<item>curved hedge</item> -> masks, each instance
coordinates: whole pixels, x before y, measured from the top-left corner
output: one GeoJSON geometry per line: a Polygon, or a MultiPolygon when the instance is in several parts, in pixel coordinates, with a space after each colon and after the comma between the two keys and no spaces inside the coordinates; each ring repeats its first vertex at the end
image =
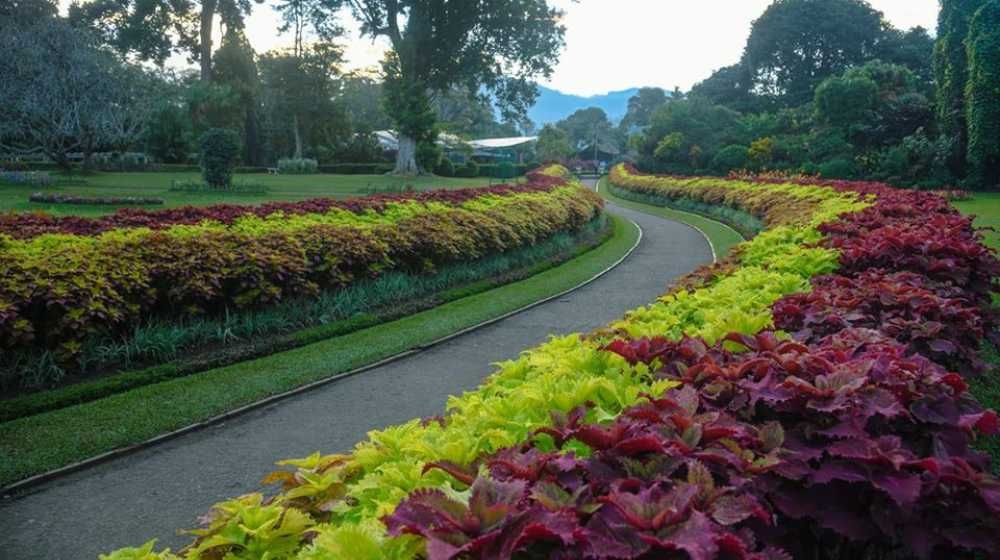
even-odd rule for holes
{"type": "MultiPolygon", "coordinates": [[[[988,474],[989,459],[969,446],[976,436],[996,433],[999,419],[969,396],[963,375],[975,375],[974,345],[997,328],[988,306],[1000,265],[965,219],[935,194],[897,191],[880,184],[759,178],[697,179],[646,176],[618,167],[611,177],[618,188],[729,205],[754,214],[770,226],[723,263],[698,271],[656,302],[597,332],[554,339],[503,365],[479,389],[450,399],[447,414],[373,432],[348,455],[314,456],[278,463],[293,468],[272,473],[265,482],[282,484],[282,491],[270,499],[256,493],[216,505],[185,552],[187,558],[257,558],[266,550],[278,558],[637,558],[641,557],[782,559],[793,558],[970,558],[1000,550],[1000,482],[988,474]]],[[[119,551],[109,558],[176,558],[147,546],[119,551]]]]}
{"type": "Polygon", "coordinates": [[[381,196],[342,201],[322,199],[297,203],[275,203],[255,207],[226,205],[202,208],[182,208],[160,212],[124,210],[105,218],[64,220],[44,215],[11,215],[5,226],[21,232],[18,239],[0,233],[0,348],[35,347],[57,351],[64,359],[73,358],[85,336],[98,332],[117,332],[148,315],[213,314],[231,308],[258,306],[339,287],[393,269],[426,273],[443,264],[466,261],[536,243],[555,234],[581,228],[601,212],[602,204],[597,195],[559,178],[537,173],[527,185],[422,193],[410,196],[381,196]],[[19,230],[22,220],[36,224],[19,230]]]}

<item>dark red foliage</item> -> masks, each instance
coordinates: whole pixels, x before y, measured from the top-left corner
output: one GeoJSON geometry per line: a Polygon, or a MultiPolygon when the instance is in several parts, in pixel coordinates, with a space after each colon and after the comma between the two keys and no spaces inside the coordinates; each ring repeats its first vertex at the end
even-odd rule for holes
{"type": "Polygon", "coordinates": [[[468,505],[450,499],[438,491],[417,491],[384,520],[391,535],[411,533],[427,537],[427,550],[430,560],[462,558],[523,558],[660,558],[790,560],[790,556],[756,539],[755,532],[772,524],[773,512],[758,498],[753,477],[778,465],[782,433],[776,423],[755,428],[723,412],[704,409],[693,388],[687,387],[628,410],[610,426],[582,423],[584,408],[555,419],[556,428],[539,433],[535,442],[502,451],[485,461],[490,475],[474,477],[475,468],[442,467],[463,483],[471,482],[472,496],[468,505]],[[559,449],[571,441],[586,442],[595,452],[585,459],[559,449]],[[541,444],[552,451],[540,451],[541,444]]]}
{"type": "Polygon", "coordinates": [[[132,208],[123,208],[110,215],[93,218],[74,216],[57,217],[46,213],[0,213],[0,232],[16,239],[26,239],[48,233],[61,233],[81,235],[95,235],[112,229],[146,227],[152,229],[160,229],[175,225],[193,225],[208,220],[229,224],[244,216],[252,215],[264,217],[280,212],[289,215],[324,213],[336,208],[358,213],[368,211],[383,212],[388,203],[405,201],[434,202],[456,205],[487,194],[504,195],[514,193],[545,192],[566,183],[564,179],[531,172],[528,183],[514,185],[506,184],[484,187],[447,190],[443,189],[401,194],[387,194],[345,199],[319,198],[296,202],[271,202],[255,206],[224,204],[200,207],[189,206],[160,210],[148,210],[132,208]]]}
{"type": "MultiPolygon", "coordinates": [[[[975,551],[987,553],[1000,549],[1000,482],[988,474],[988,457],[970,448],[974,436],[996,434],[998,427],[997,413],[983,409],[967,392],[962,379],[885,336],[867,329],[845,329],[815,345],[779,340],[767,332],[756,337],[730,336],[727,342],[745,341],[746,350],[735,354],[721,344],[711,348],[696,340],[661,341],[656,358],[662,365],[661,374],[696,389],[700,408],[725,413],[756,426],[776,421],[785,433],[781,463],[756,479],[761,499],[780,514],[777,524],[759,537],[803,557],[824,549],[841,551],[828,557],[862,557],[862,552],[930,558],[965,558],[975,551]]],[[[645,340],[608,348],[628,358],[628,346],[646,346],[645,340]]]]}
{"type": "Polygon", "coordinates": [[[965,292],[951,283],[936,282],[928,277],[909,272],[887,273],[876,268],[852,277],[830,275],[814,279],[812,292],[785,297],[772,307],[776,327],[792,333],[797,340],[815,344],[824,337],[848,328],[862,328],[875,329],[897,341],[906,344],[909,352],[923,355],[950,369],[969,375],[982,372],[985,366],[978,357],[979,346],[989,330],[995,334],[992,321],[984,320],[980,310],[965,292]]]}

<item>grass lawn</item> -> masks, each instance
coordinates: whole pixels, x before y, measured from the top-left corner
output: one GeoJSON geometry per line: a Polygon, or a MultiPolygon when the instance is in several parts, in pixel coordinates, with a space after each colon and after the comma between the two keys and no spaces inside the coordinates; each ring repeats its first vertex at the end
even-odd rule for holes
{"type": "MultiPolygon", "coordinates": [[[[971,390],[985,407],[1000,410],[1000,351],[987,344],[983,351],[983,358],[992,366],[990,372],[970,382],[971,390]]],[[[992,227],[1000,229],[1000,193],[977,193],[972,200],[952,203],[963,213],[976,216],[975,225],[982,227],[992,227]]],[[[982,446],[993,456],[993,472],[1000,476],[1000,437],[992,437],[982,442],[982,446]]],[[[983,231],[984,237],[987,245],[1000,251],[1000,231],[983,231]]],[[[993,303],[1000,304],[996,297],[993,303]]]]}
{"type": "Polygon", "coordinates": [[[146,386],[89,402],[0,424],[0,485],[7,485],[18,480],[166,433],[270,396],[383,359],[501,315],[580,284],[621,258],[634,245],[639,233],[635,225],[614,216],[614,235],[610,240],[583,255],[527,279],[458,300],[394,321],[273,355],[146,386]]]}
{"type": "MultiPolygon", "coordinates": [[[[42,210],[61,215],[93,216],[113,212],[116,206],[104,206],[30,203],[27,198],[34,192],[55,192],[80,196],[132,196],[155,197],[164,199],[164,205],[144,207],[153,209],[189,205],[201,206],[220,203],[255,204],[275,200],[293,201],[319,197],[338,197],[359,196],[370,193],[372,189],[385,190],[397,190],[409,185],[418,190],[437,188],[456,188],[488,185],[492,181],[488,178],[448,178],[435,176],[404,178],[381,175],[335,175],[331,174],[289,175],[251,174],[234,176],[234,182],[266,185],[271,190],[265,194],[169,192],[172,181],[200,181],[200,174],[195,172],[183,173],[168,172],[110,173],[99,172],[85,177],[86,184],[40,187],[0,184],[0,211],[33,211],[42,210]]],[[[52,175],[58,180],[62,176],[52,175]]],[[[494,183],[502,181],[491,179],[494,183]]]]}
{"type": "Polygon", "coordinates": [[[598,191],[601,196],[617,205],[690,225],[702,231],[710,240],[717,258],[721,259],[727,255],[734,246],[744,241],[743,237],[734,229],[720,222],[699,215],[663,207],[648,205],[623,199],[615,196],[606,187],[607,179],[605,176],[598,184],[598,191]]]}
{"type": "Polygon", "coordinates": [[[976,216],[975,225],[981,227],[994,227],[997,231],[983,231],[987,245],[995,248],[1000,252],[1000,193],[977,193],[972,200],[952,202],[954,206],[958,208],[962,213],[976,216]]]}

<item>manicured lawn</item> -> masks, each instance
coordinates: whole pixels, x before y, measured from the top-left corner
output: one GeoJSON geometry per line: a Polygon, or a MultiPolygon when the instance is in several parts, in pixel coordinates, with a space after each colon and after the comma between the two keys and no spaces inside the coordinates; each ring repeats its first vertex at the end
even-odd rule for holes
{"type": "MultiPolygon", "coordinates": [[[[982,356],[993,368],[986,374],[970,382],[971,390],[984,406],[1000,410],[1000,351],[986,344],[982,356]]],[[[977,193],[972,200],[952,203],[963,213],[977,216],[975,224],[981,227],[992,227],[1000,229],[1000,193],[977,193]]],[[[993,472],[1000,475],[1000,437],[992,437],[982,442],[982,446],[994,457],[993,472]]],[[[986,244],[1000,251],[1000,231],[983,231],[986,244]]],[[[995,298],[994,303],[1000,304],[995,298]]]]}
{"type": "Polygon", "coordinates": [[[174,430],[299,386],[365,365],[427,343],[570,288],[591,277],[622,257],[635,243],[639,232],[634,225],[619,218],[614,218],[614,236],[602,245],[570,261],[524,280],[454,301],[405,318],[288,351],[143,387],[97,400],[0,424],[0,486],[174,430]]]}
{"type": "Polygon", "coordinates": [[[973,199],[968,201],[960,201],[952,203],[963,213],[977,216],[975,224],[980,227],[992,227],[998,229],[994,231],[983,231],[986,244],[1000,251],[1000,193],[977,193],[973,199]]]}
{"type": "Polygon", "coordinates": [[[718,259],[725,257],[733,247],[744,241],[743,237],[734,229],[722,223],[699,215],[663,207],[649,205],[626,200],[615,196],[606,188],[607,178],[602,178],[598,185],[598,191],[601,196],[617,205],[690,225],[700,230],[709,238],[718,259]]]}
{"type": "Polygon", "coordinates": [[[369,194],[374,190],[380,191],[399,190],[409,185],[418,190],[437,188],[456,188],[487,185],[492,181],[488,178],[450,178],[431,176],[426,177],[404,178],[381,175],[339,175],[325,174],[303,175],[276,175],[258,174],[236,175],[234,179],[237,183],[263,184],[270,189],[266,194],[169,192],[172,181],[199,181],[199,173],[98,173],[84,177],[86,184],[45,187],[19,186],[0,184],[0,210],[32,211],[43,210],[53,213],[89,216],[109,213],[115,210],[115,206],[60,205],[29,203],[28,198],[34,191],[55,192],[83,196],[132,196],[155,197],[164,199],[164,205],[146,208],[161,208],[188,205],[206,205],[219,203],[256,204],[273,200],[293,201],[318,197],[343,197],[369,194]]]}

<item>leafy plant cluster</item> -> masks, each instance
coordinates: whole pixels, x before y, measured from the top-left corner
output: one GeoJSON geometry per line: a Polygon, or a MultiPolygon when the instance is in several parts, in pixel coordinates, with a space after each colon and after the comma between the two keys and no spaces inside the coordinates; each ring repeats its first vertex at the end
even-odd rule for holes
{"type": "Polygon", "coordinates": [[[722,180],[646,177],[618,168],[619,187],[707,198],[756,213],[770,227],[719,264],[698,272],[656,302],[591,335],[557,338],[505,364],[478,389],[450,399],[447,416],[417,420],[373,433],[349,455],[314,456],[282,463],[295,469],[275,472],[265,482],[280,483],[284,491],[265,502],[256,494],[218,505],[188,551],[192,558],[247,558],[268,545],[264,535],[244,532],[246,516],[262,504],[272,509],[267,539],[284,517],[309,520],[280,553],[293,558],[696,558],[968,558],[991,554],[999,547],[1000,482],[989,474],[989,459],[972,448],[975,438],[997,433],[999,418],[969,395],[961,372],[976,373],[974,360],[959,369],[969,337],[953,331],[962,317],[988,331],[992,323],[981,304],[995,287],[978,285],[997,260],[963,246],[979,240],[967,221],[950,229],[926,229],[924,244],[886,244],[880,254],[872,249],[891,228],[923,222],[926,216],[904,210],[907,204],[941,218],[958,216],[942,198],[926,193],[896,191],[884,185],[770,177],[722,180]],[[803,293],[879,281],[901,284],[882,302],[877,288],[863,288],[850,303],[845,289],[808,299],[803,293]],[[783,213],[782,206],[797,206],[803,214],[783,213]],[[847,311],[839,322],[824,317],[847,311]],[[795,332],[774,331],[777,322],[795,332]]]}
{"type": "Polygon", "coordinates": [[[316,159],[308,158],[283,158],[278,160],[277,165],[278,172],[281,174],[313,174],[318,172],[318,163],[316,159]]]}
{"type": "Polygon", "coordinates": [[[124,197],[112,196],[104,196],[96,197],[80,196],[57,193],[51,193],[35,192],[29,198],[29,202],[51,204],[73,204],[96,205],[114,205],[118,206],[127,205],[145,206],[150,205],[161,205],[164,203],[163,199],[154,197],[126,196],[124,197]]]}
{"type": "Polygon", "coordinates": [[[208,221],[230,226],[241,218],[255,217],[265,219],[271,216],[294,216],[310,214],[326,214],[338,211],[357,214],[385,214],[388,208],[404,203],[458,205],[485,195],[500,197],[516,194],[548,192],[563,185],[563,180],[538,173],[532,173],[526,183],[502,184],[482,188],[442,189],[420,192],[398,193],[347,199],[321,198],[295,202],[276,201],[254,206],[223,204],[207,206],[187,206],[154,211],[135,209],[123,209],[108,215],[92,218],[76,216],[56,216],[42,212],[0,214],[0,234],[16,239],[29,239],[45,234],[59,233],[90,236],[125,228],[147,228],[153,230],[168,228],[177,225],[196,225],[208,221]]]}
{"type": "Polygon", "coordinates": [[[427,273],[446,263],[464,262],[539,242],[561,232],[575,231],[591,222],[601,211],[601,199],[576,184],[557,186],[543,178],[547,188],[514,188],[482,191],[457,205],[434,202],[432,195],[399,201],[391,197],[345,203],[348,208],[369,208],[357,213],[337,208],[324,213],[245,215],[227,225],[211,221],[190,225],[174,225],[163,229],[123,228],[92,236],[53,234],[21,240],[0,237],[0,339],[5,348],[33,347],[55,351],[61,360],[72,361],[81,350],[81,342],[91,334],[125,332],[142,317],[217,315],[229,309],[253,308],[342,287],[393,270],[427,273]]]}

